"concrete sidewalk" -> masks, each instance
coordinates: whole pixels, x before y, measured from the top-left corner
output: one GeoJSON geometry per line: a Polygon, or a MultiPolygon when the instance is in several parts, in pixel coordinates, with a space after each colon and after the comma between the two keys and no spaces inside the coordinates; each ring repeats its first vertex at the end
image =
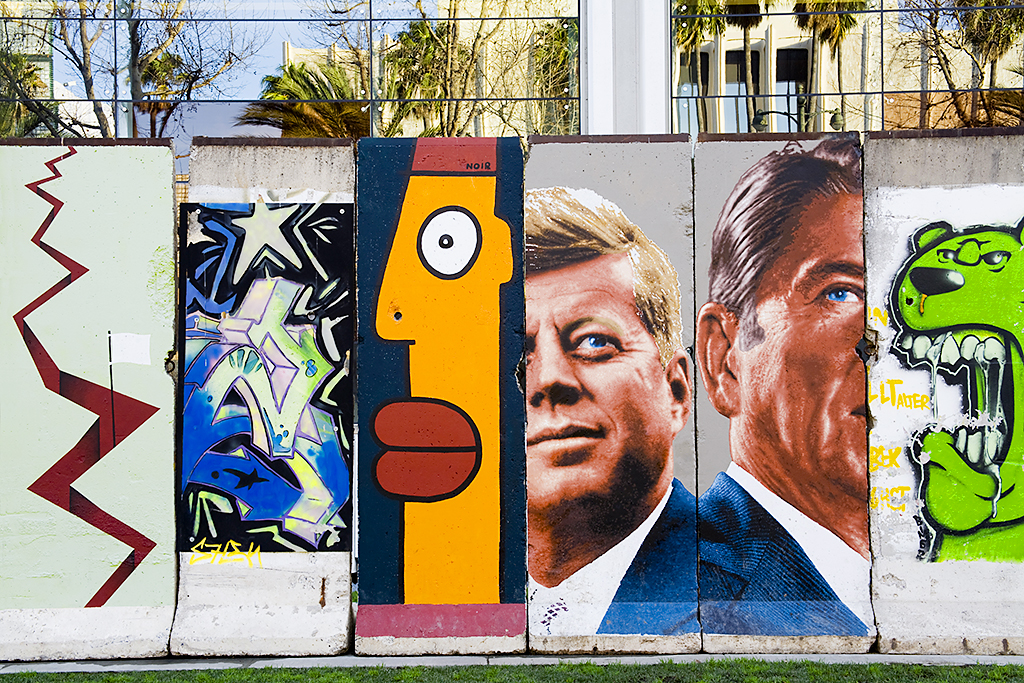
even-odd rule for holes
{"type": "Polygon", "coordinates": [[[179,658],[45,662],[0,662],[0,674],[24,672],[116,672],[178,670],[202,670],[264,668],[322,668],[440,666],[500,665],[552,665],[562,663],[591,662],[597,664],[655,664],[666,660],[681,663],[746,658],[774,661],[809,661],[833,664],[869,664],[873,663],[962,666],[974,664],[995,665],[1024,665],[1024,656],[920,655],[893,655],[871,654],[841,655],[814,655],[697,654],[693,655],[555,656],[537,655],[384,657],[368,657],[349,655],[328,657],[252,658],[179,658]]]}

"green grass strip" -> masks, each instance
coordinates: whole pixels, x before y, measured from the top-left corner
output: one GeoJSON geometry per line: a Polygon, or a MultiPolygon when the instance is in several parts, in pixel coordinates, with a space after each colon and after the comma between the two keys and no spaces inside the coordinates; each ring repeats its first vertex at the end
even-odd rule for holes
{"type": "Polygon", "coordinates": [[[1024,666],[1006,665],[930,666],[907,664],[830,664],[815,662],[767,662],[745,658],[694,663],[624,664],[565,663],[556,665],[515,665],[440,667],[390,667],[283,669],[260,668],[187,671],[149,671],[125,673],[19,673],[0,676],[0,683],[446,683],[450,681],[465,683],[822,683],[899,683],[925,681],[960,683],[983,681],[1024,681],[1024,666]]]}

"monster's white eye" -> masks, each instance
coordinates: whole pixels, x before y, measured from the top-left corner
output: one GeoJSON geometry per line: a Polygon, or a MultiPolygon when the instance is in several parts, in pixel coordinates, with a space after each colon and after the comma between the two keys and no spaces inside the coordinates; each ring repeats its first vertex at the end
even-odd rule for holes
{"type": "Polygon", "coordinates": [[[433,275],[443,279],[456,279],[468,272],[479,254],[481,243],[481,232],[478,220],[468,211],[460,207],[448,206],[433,212],[425,221],[419,232],[417,250],[422,263],[433,275]]]}

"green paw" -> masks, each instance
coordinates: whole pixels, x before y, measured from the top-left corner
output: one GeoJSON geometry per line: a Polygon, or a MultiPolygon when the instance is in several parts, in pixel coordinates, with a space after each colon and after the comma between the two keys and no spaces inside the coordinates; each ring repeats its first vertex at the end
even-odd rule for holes
{"type": "Polygon", "coordinates": [[[953,436],[947,432],[928,432],[922,440],[921,454],[929,456],[925,466],[925,484],[924,497],[926,506],[932,518],[940,525],[951,531],[965,531],[976,528],[992,516],[992,499],[997,493],[996,482],[991,475],[973,469],[953,444],[953,436]]]}

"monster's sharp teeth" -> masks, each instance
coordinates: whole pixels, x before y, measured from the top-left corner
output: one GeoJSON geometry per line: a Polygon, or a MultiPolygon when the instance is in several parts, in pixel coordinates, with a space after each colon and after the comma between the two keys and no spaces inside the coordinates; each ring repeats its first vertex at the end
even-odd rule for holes
{"type": "Polygon", "coordinates": [[[993,430],[986,430],[984,441],[984,459],[983,464],[987,466],[995,463],[997,455],[999,454],[1002,439],[1000,432],[993,430]]]}
{"type": "Polygon", "coordinates": [[[986,363],[985,356],[985,347],[984,343],[979,343],[975,348],[973,360],[980,366],[984,365],[986,363]]]}
{"type": "Polygon", "coordinates": [[[961,343],[961,355],[966,360],[970,360],[974,358],[975,350],[980,341],[974,335],[967,335],[961,343]]]}
{"type": "Polygon", "coordinates": [[[965,427],[961,426],[956,429],[954,433],[955,435],[955,448],[962,454],[966,453],[967,431],[965,427]]]}
{"type": "Polygon", "coordinates": [[[932,342],[928,336],[920,335],[914,340],[912,348],[912,354],[915,359],[921,359],[925,357],[928,350],[931,346],[932,342]]]}
{"type": "Polygon", "coordinates": [[[902,338],[899,345],[903,350],[910,350],[913,344],[914,339],[912,334],[906,333],[902,338]]]}
{"type": "Polygon", "coordinates": [[[984,341],[985,357],[989,362],[1003,362],[1005,359],[1005,349],[998,339],[994,337],[990,337],[984,341]]]}
{"type": "Polygon", "coordinates": [[[983,435],[981,431],[973,431],[967,438],[966,454],[970,462],[976,464],[980,463],[983,449],[983,435]]]}
{"type": "Polygon", "coordinates": [[[945,365],[952,366],[960,360],[960,351],[955,341],[951,335],[947,335],[942,345],[940,359],[941,363],[945,365]]]}

